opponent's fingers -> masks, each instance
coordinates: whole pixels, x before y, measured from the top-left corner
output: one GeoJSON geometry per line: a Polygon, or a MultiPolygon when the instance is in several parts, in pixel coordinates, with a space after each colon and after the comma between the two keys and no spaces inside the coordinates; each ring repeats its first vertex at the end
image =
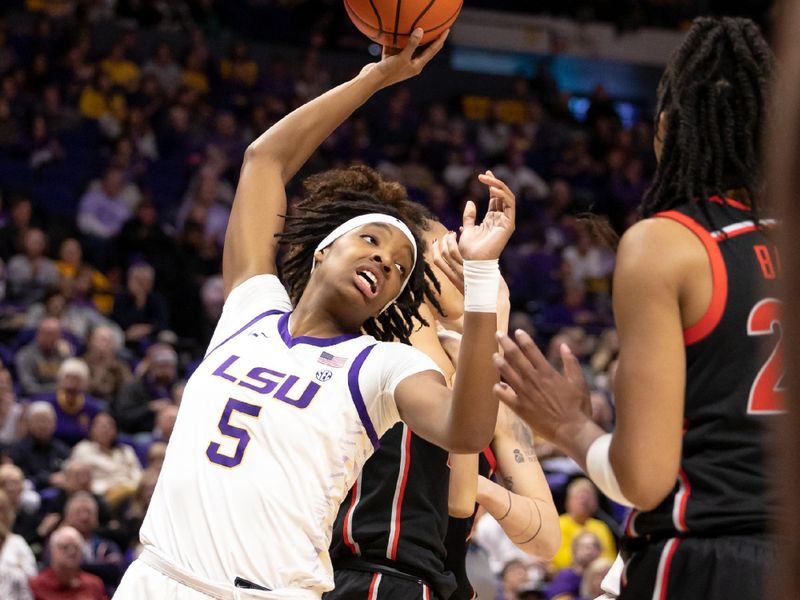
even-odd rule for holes
{"type": "Polygon", "coordinates": [[[474,202],[470,200],[466,204],[464,210],[462,221],[464,229],[470,228],[475,226],[477,215],[477,210],[476,206],[474,202]]]}
{"type": "Polygon", "coordinates": [[[519,398],[512,388],[507,384],[503,382],[499,382],[493,386],[493,392],[496,398],[508,406],[513,410],[516,410],[519,405],[519,398]]]}
{"type": "Polygon", "coordinates": [[[515,330],[515,338],[518,345],[522,352],[532,365],[538,371],[553,371],[552,367],[530,336],[522,329],[515,330]]]}
{"type": "Polygon", "coordinates": [[[560,346],[560,353],[564,367],[563,369],[565,377],[570,381],[575,384],[582,386],[586,384],[582,369],[579,362],[566,343],[562,343],[560,346]]]}
{"type": "Polygon", "coordinates": [[[445,238],[445,243],[446,249],[443,253],[449,261],[456,265],[460,266],[463,265],[463,258],[458,247],[458,241],[455,233],[450,233],[445,238]]]}
{"type": "Polygon", "coordinates": [[[499,188],[506,194],[515,195],[504,181],[494,176],[491,171],[487,171],[487,172],[478,176],[479,180],[486,185],[490,186],[494,186],[499,188]]]}
{"type": "Polygon", "coordinates": [[[446,40],[449,36],[450,30],[448,29],[433,42],[413,61],[418,68],[423,68],[440,52],[444,45],[446,40]]]}
{"type": "MultiPolygon", "coordinates": [[[[507,334],[500,332],[496,332],[496,338],[502,351],[504,360],[522,377],[530,382],[534,382],[538,380],[540,376],[534,364],[530,361],[517,344],[507,334]]],[[[511,381],[508,382],[513,385],[511,381]]]]}
{"type": "Polygon", "coordinates": [[[524,377],[502,356],[498,353],[493,354],[493,363],[498,372],[503,380],[516,391],[523,391],[526,387],[524,377]]]}

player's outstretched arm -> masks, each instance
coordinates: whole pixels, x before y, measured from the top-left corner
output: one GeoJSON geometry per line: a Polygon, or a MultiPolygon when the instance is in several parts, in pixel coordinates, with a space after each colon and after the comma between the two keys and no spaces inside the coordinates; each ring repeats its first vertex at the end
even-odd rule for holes
{"type": "Polygon", "coordinates": [[[413,56],[422,36],[422,30],[417,29],[404,51],[391,56],[387,55],[379,62],[368,65],[353,79],[335,88],[297,109],[282,119],[253,142],[246,151],[225,240],[223,259],[223,274],[226,294],[243,281],[257,274],[276,274],[277,241],[274,235],[283,229],[283,215],[286,211],[285,185],[296,173],[325,139],[358,108],[379,90],[419,74],[425,66],[441,49],[447,36],[446,32],[417,56],[413,56]]]}
{"type": "Polygon", "coordinates": [[[523,551],[548,561],[554,557],[561,544],[561,534],[558,513],[554,504],[550,489],[535,452],[533,435],[528,426],[506,407],[500,406],[497,426],[492,446],[497,462],[498,476],[502,482],[502,486],[484,477],[479,477],[477,489],[477,501],[495,518],[512,541],[523,551]]]}
{"type": "Polygon", "coordinates": [[[459,355],[454,386],[452,394],[439,375],[429,372],[417,374],[403,380],[395,389],[395,397],[401,418],[419,435],[452,452],[477,453],[487,446],[494,432],[498,403],[491,390],[497,381],[497,373],[490,366],[492,356],[496,349],[497,309],[496,302],[499,273],[496,269],[496,262],[514,230],[516,204],[514,195],[505,183],[488,174],[478,176],[480,181],[489,188],[490,199],[489,208],[481,224],[476,224],[477,212],[474,203],[469,202],[464,212],[463,229],[459,243],[459,250],[465,261],[466,285],[463,341],[459,355]],[[494,270],[480,271],[495,262],[494,270]],[[483,287],[481,281],[485,277],[491,284],[483,287]],[[469,261],[486,261],[479,263],[469,261]]]}
{"type": "Polygon", "coordinates": [[[555,371],[529,337],[519,331],[515,342],[507,337],[500,337],[504,356],[495,355],[495,361],[505,382],[495,387],[496,394],[530,425],[579,463],[605,494],[618,502],[649,511],[657,506],[674,487],[680,463],[685,383],[685,356],[681,303],[688,280],[701,280],[709,265],[700,241],[682,226],[663,219],[650,219],[633,226],[623,237],[619,248],[614,279],[614,313],[620,340],[619,366],[615,381],[617,424],[612,438],[592,421],[588,393],[578,360],[563,346],[564,375],[555,371]]]}

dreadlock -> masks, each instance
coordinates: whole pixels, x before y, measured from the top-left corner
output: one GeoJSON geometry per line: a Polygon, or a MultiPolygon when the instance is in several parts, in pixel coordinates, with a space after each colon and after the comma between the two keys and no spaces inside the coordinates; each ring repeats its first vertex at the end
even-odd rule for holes
{"type": "Polygon", "coordinates": [[[295,305],[304,292],[310,278],[310,269],[316,247],[333,229],[359,215],[371,213],[382,213],[398,218],[408,225],[413,234],[419,250],[417,260],[406,287],[396,301],[381,314],[366,321],[362,327],[366,333],[382,341],[398,340],[407,344],[414,329],[414,320],[425,326],[429,325],[419,312],[420,305],[426,298],[437,311],[443,312],[435,293],[441,293],[440,285],[434,273],[423,257],[424,244],[421,240],[420,231],[429,229],[428,220],[433,217],[423,206],[408,199],[405,188],[398,183],[386,181],[375,171],[366,167],[359,166],[346,169],[325,171],[304,180],[304,198],[293,206],[290,214],[286,216],[286,229],[277,235],[281,244],[289,248],[281,267],[282,280],[286,282],[291,300],[295,305]]]}
{"type": "MultiPolygon", "coordinates": [[[[724,195],[727,190],[741,189],[747,192],[754,217],[758,223],[762,187],[760,145],[767,101],[766,92],[772,69],[772,53],[755,23],[748,19],[703,17],[695,20],[683,43],[673,56],[659,84],[657,115],[665,114],[667,123],[661,159],[643,204],[643,214],[647,216],[695,200],[724,195]]],[[[705,204],[701,204],[706,216],[711,219],[705,204]]]]}

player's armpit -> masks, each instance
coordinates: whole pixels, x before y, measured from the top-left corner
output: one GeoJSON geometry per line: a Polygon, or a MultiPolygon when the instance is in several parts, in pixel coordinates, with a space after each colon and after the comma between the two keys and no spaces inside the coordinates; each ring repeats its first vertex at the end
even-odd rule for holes
{"type": "Polygon", "coordinates": [[[614,280],[614,312],[620,340],[619,366],[615,383],[617,422],[610,453],[611,463],[624,496],[641,509],[652,509],[674,488],[680,462],[685,386],[685,353],[681,315],[681,293],[688,262],[694,261],[691,243],[679,226],[664,220],[654,219],[641,222],[627,232],[620,243],[614,280]]]}

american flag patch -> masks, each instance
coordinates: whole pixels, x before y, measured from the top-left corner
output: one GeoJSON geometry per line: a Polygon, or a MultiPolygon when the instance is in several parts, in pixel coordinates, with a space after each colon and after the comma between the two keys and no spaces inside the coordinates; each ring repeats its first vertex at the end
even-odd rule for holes
{"type": "Polygon", "coordinates": [[[327,352],[322,352],[318,360],[319,363],[335,368],[341,368],[347,363],[347,359],[343,357],[337,357],[327,352]]]}

